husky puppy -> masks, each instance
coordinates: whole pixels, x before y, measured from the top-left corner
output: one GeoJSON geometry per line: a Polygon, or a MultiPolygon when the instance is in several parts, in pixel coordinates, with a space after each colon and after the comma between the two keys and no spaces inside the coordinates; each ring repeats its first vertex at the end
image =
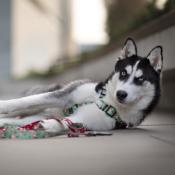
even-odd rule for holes
{"type": "Polygon", "coordinates": [[[140,124],[150,112],[154,109],[158,102],[160,95],[160,80],[163,62],[162,47],[158,46],[152,49],[146,57],[137,56],[137,48],[135,42],[130,38],[128,38],[125,43],[120,55],[116,62],[114,69],[109,77],[104,82],[96,83],[86,80],[75,81],[61,88],[56,86],[46,90],[37,90],[36,93],[32,91],[31,95],[16,99],[0,101],[0,124],[2,127],[5,123],[14,124],[26,124],[26,122],[42,119],[41,125],[47,132],[58,133],[68,129],[68,122],[77,123],[82,123],[88,130],[99,131],[106,131],[114,129],[121,123],[125,123],[128,127],[134,127],[140,124]],[[57,116],[63,116],[64,109],[72,109],[72,110],[67,117],[63,119],[61,123],[54,119],[45,120],[45,114],[51,113],[52,109],[57,109],[57,116]],[[23,116],[29,115],[22,119],[13,118],[18,115],[23,116]],[[37,116],[33,116],[33,114],[37,114],[37,116]]]}

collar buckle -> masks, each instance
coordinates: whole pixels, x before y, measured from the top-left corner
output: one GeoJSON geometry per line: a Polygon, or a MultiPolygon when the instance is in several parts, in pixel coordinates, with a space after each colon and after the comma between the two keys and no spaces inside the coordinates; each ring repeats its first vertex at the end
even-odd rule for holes
{"type": "Polygon", "coordinates": [[[114,118],[114,117],[117,113],[116,109],[111,105],[106,104],[102,99],[100,99],[96,101],[96,104],[98,108],[106,113],[106,115],[112,118],[114,118]]]}

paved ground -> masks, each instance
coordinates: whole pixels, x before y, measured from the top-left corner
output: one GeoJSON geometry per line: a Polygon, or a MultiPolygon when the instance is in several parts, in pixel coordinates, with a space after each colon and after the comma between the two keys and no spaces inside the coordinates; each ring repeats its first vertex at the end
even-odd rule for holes
{"type": "MultiPolygon", "coordinates": [[[[87,174],[92,175],[140,175],[157,175],[155,174],[164,175],[175,175],[175,114],[159,113],[154,113],[139,127],[135,129],[115,131],[112,136],[98,137],[89,138],[85,137],[81,138],[66,138],[65,136],[50,138],[52,139],[30,140],[0,140],[0,175],[80,175],[78,174],[85,175],[87,174]]],[[[4,83],[1,84],[0,93],[1,98],[5,99],[14,96],[18,96],[19,92],[32,86],[30,85],[36,82],[19,83],[21,82],[16,83],[10,82],[8,85],[4,83]]]]}
{"type": "Polygon", "coordinates": [[[156,113],[151,116],[139,127],[135,129],[115,131],[112,136],[94,137],[89,138],[85,137],[81,138],[67,138],[62,136],[49,139],[33,140],[0,140],[0,175],[76,175],[87,175],[85,174],[94,175],[130,175],[134,174],[145,175],[149,174],[150,175],[175,175],[175,116],[171,114],[156,113]]]}

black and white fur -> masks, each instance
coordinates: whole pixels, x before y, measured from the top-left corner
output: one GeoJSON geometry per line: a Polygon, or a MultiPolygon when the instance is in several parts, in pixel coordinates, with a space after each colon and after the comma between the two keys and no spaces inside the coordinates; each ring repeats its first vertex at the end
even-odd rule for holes
{"type": "Polygon", "coordinates": [[[107,89],[103,99],[104,102],[115,107],[121,119],[129,126],[138,126],[144,119],[154,108],[157,104],[160,96],[160,82],[163,60],[162,51],[162,47],[158,46],[152,49],[146,57],[141,57],[137,55],[137,48],[135,42],[130,38],[128,38],[125,43],[120,56],[117,60],[113,71],[109,77],[104,82],[96,83],[86,80],[81,80],[72,82],[62,88],[55,86],[49,88],[45,90],[37,90],[35,95],[35,91],[31,91],[33,95],[31,95],[16,99],[0,101],[0,126],[3,126],[5,123],[22,125],[35,120],[42,119],[41,125],[49,132],[59,133],[68,128],[64,120],[62,125],[54,119],[46,120],[47,116],[52,114],[55,110],[57,116],[62,116],[61,110],[71,106],[74,104],[81,104],[90,101],[94,103],[92,103],[80,106],[75,113],[68,117],[71,121],[81,123],[90,130],[99,131],[106,131],[114,129],[116,124],[116,120],[107,116],[103,111],[98,108],[95,102],[98,100],[102,89],[107,89]],[[15,119],[17,115],[26,116],[21,119],[15,119]],[[33,115],[37,113],[37,116],[33,115]]]}

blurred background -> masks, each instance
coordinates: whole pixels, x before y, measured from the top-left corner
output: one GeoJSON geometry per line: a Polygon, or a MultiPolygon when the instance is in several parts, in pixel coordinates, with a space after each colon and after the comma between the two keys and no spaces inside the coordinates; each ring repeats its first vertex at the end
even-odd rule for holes
{"type": "Polygon", "coordinates": [[[0,94],[1,98],[7,98],[15,96],[20,92],[34,85],[41,84],[49,84],[54,82],[65,83],[76,79],[89,78],[99,81],[105,78],[112,70],[122,45],[127,37],[133,37],[136,41],[138,45],[139,54],[146,56],[149,51],[156,45],[163,45],[164,51],[163,97],[158,108],[165,110],[175,110],[175,101],[173,97],[175,71],[174,72],[175,64],[174,58],[175,52],[175,0],[81,0],[0,0],[0,79],[1,83],[0,88],[0,94]]]}

